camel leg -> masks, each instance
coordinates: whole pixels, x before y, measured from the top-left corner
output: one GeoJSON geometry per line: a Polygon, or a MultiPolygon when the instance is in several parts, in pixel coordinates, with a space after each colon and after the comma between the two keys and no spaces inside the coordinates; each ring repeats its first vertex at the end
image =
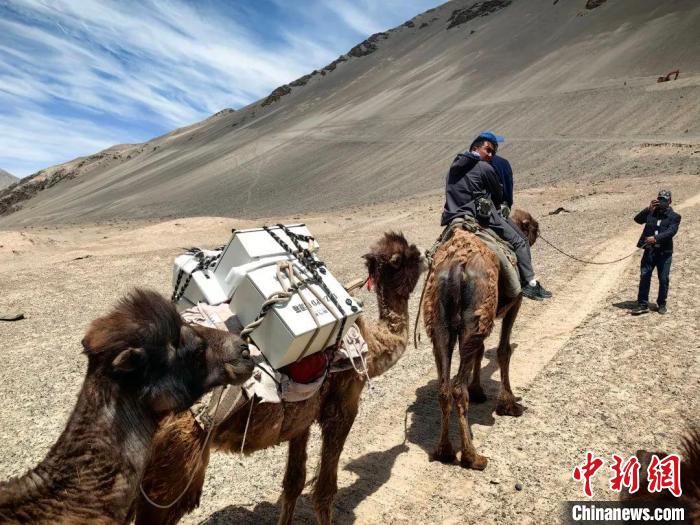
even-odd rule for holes
{"type": "Polygon", "coordinates": [[[468,387],[469,399],[470,403],[482,403],[486,401],[487,397],[482,387],[480,379],[481,366],[485,349],[483,343],[479,348],[474,361],[471,380],[468,387]]]}
{"type": "Polygon", "coordinates": [[[512,348],[510,344],[510,335],[522,301],[522,297],[519,297],[516,302],[508,311],[505,315],[502,324],[501,332],[497,354],[501,377],[501,385],[496,410],[497,415],[508,415],[516,417],[521,416],[524,410],[523,406],[518,403],[511,389],[509,377],[509,366],[512,353],[512,348]]]}
{"type": "Polygon", "coordinates": [[[283,525],[291,524],[297,500],[305,485],[306,476],[307,445],[311,427],[307,427],[300,435],[293,438],[289,441],[287,466],[283,483],[282,506],[278,524],[283,525]]]}
{"type": "Polygon", "coordinates": [[[205,478],[205,473],[209,459],[209,446],[204,450],[205,433],[198,425],[189,411],[185,413],[166,419],[155,434],[151,449],[151,454],[142,481],[143,488],[150,499],[159,504],[166,505],[176,500],[183,492],[190,479],[191,483],[179,501],[169,509],[160,509],[153,506],[140,494],[136,506],[135,525],[171,525],[177,523],[186,513],[190,512],[198,506],[205,478]]]}
{"type": "Polygon", "coordinates": [[[322,525],[330,525],[332,519],[333,503],[337,490],[337,472],[339,459],[347,437],[351,429],[358,411],[360,396],[365,383],[353,377],[344,381],[350,381],[345,385],[331,385],[329,395],[324,401],[321,410],[320,422],[322,433],[321,460],[313,491],[312,498],[318,523],[322,525]]]}
{"type": "Polygon", "coordinates": [[[483,355],[484,340],[482,336],[469,335],[460,341],[460,364],[457,376],[453,379],[452,391],[459,420],[461,443],[461,452],[460,465],[465,468],[469,468],[482,471],[487,465],[487,459],[477,453],[472,441],[468,421],[468,415],[469,393],[467,385],[469,374],[474,362],[479,355],[483,355]]]}
{"type": "Polygon", "coordinates": [[[451,364],[451,358],[455,342],[453,334],[448,334],[446,329],[443,331],[436,331],[434,337],[433,348],[438,376],[438,394],[441,411],[441,428],[439,441],[434,451],[431,456],[431,460],[446,463],[453,463],[456,457],[449,436],[449,425],[452,397],[450,384],[451,364]]]}

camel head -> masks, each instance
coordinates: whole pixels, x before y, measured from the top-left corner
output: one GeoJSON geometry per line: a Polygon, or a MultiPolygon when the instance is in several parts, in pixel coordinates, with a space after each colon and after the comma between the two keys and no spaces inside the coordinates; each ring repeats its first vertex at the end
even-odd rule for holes
{"type": "Polygon", "coordinates": [[[418,248],[413,244],[409,244],[402,233],[388,232],[371,247],[369,253],[363,255],[369,276],[368,286],[376,285],[377,289],[386,291],[396,295],[398,299],[407,300],[414,289],[422,272],[426,269],[426,263],[418,248]]]}
{"type": "Polygon", "coordinates": [[[156,292],[137,289],[120,301],[111,313],[92,322],[82,343],[89,360],[88,374],[92,373],[117,384],[122,391],[132,393],[158,415],[180,411],[187,408],[206,392],[217,386],[241,383],[251,376],[253,366],[247,346],[238,336],[222,331],[184,323],[172,304],[156,292]]]}
{"type": "Polygon", "coordinates": [[[539,224],[537,220],[533,218],[531,214],[523,210],[516,209],[511,213],[510,218],[528,239],[530,246],[533,246],[539,234],[539,224]]]}

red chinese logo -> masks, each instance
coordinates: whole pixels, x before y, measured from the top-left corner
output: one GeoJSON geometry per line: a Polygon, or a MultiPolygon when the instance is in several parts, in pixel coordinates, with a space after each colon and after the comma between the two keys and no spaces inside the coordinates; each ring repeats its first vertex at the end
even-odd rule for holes
{"type": "Polygon", "coordinates": [[[604,463],[600,458],[595,458],[591,452],[586,452],[586,460],[582,465],[574,467],[573,475],[573,479],[577,481],[583,481],[584,485],[584,492],[586,496],[591,497],[593,496],[591,486],[591,479],[604,463]]]}
{"type": "Polygon", "coordinates": [[[637,457],[633,456],[623,464],[623,458],[613,453],[613,464],[610,466],[614,474],[609,481],[611,490],[618,492],[622,491],[622,487],[628,487],[630,495],[636,493],[639,489],[639,474],[641,466],[637,457]]]}
{"type": "Polygon", "coordinates": [[[668,489],[675,497],[680,497],[682,493],[680,485],[680,457],[676,454],[670,454],[661,460],[655,455],[652,456],[647,472],[649,481],[648,488],[648,492],[660,492],[664,489],[668,489]]]}
{"type": "MultiPolygon", "coordinates": [[[[659,492],[666,489],[675,496],[680,497],[682,493],[680,478],[681,468],[681,460],[677,454],[670,454],[661,459],[656,455],[652,455],[650,463],[647,469],[648,493],[659,492]]],[[[641,464],[636,456],[632,456],[625,462],[621,456],[612,453],[612,463],[610,467],[612,475],[609,479],[609,486],[612,491],[620,493],[625,486],[631,495],[635,493],[640,489],[640,476],[641,464]]],[[[583,492],[589,498],[593,496],[591,481],[593,477],[604,464],[604,460],[596,457],[591,452],[587,452],[585,461],[581,465],[577,465],[573,471],[573,480],[583,483],[583,492]]]]}

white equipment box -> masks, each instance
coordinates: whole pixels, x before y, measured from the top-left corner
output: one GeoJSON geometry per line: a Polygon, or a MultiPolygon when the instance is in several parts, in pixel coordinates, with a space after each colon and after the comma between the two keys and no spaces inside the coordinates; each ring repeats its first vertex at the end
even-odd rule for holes
{"type": "Polygon", "coordinates": [[[188,252],[176,258],[173,270],[173,287],[176,293],[177,307],[179,312],[201,302],[211,305],[217,305],[227,301],[228,297],[223,290],[214,275],[213,268],[221,254],[221,250],[199,250],[188,252]]]}
{"type": "Polygon", "coordinates": [[[292,252],[307,250],[307,262],[319,260],[313,255],[318,249],[318,245],[304,224],[285,226],[242,230],[234,230],[232,238],[223,250],[191,252],[176,259],[173,278],[178,308],[184,309],[200,302],[216,305],[230,300],[230,308],[244,327],[256,320],[264,304],[273,294],[289,290],[292,285],[298,286],[289,300],[275,305],[267,311],[261,323],[249,336],[274,368],[280,368],[310,354],[320,351],[334,344],[342,327],[341,338],[361,314],[361,307],[324,266],[316,270],[316,276],[322,280],[323,286],[316,282],[310,271],[292,252]],[[280,271],[279,263],[284,264],[291,262],[295,271],[294,283],[290,283],[286,273],[280,271]],[[182,288],[189,275],[193,276],[186,288],[182,288]],[[307,304],[312,308],[316,318],[308,311],[307,304]]]}
{"type": "MultiPolygon", "coordinates": [[[[286,302],[271,307],[264,317],[262,322],[251,334],[251,338],[274,368],[280,368],[310,354],[320,351],[334,344],[342,325],[341,338],[353,324],[361,312],[359,304],[349,296],[340,283],[326,270],[325,275],[321,274],[322,280],[342,310],[339,310],[323,288],[317,284],[308,284],[302,287],[286,302]],[[301,294],[316,315],[316,321],[302,299],[301,294]]],[[[265,300],[276,292],[284,291],[277,276],[278,270],[277,262],[272,263],[249,272],[237,288],[230,305],[243,325],[255,321],[265,300]]],[[[294,260],[293,264],[301,277],[311,277],[301,264],[294,260]]],[[[284,278],[285,287],[290,283],[284,278]]]]}

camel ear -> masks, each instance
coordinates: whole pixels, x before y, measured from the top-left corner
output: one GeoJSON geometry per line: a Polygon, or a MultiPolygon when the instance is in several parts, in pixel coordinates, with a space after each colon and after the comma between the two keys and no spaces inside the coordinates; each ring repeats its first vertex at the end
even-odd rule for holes
{"type": "Polygon", "coordinates": [[[113,368],[117,371],[127,373],[133,371],[144,365],[146,358],[146,354],[144,350],[140,348],[129,348],[119,353],[112,363],[113,368]]]}

